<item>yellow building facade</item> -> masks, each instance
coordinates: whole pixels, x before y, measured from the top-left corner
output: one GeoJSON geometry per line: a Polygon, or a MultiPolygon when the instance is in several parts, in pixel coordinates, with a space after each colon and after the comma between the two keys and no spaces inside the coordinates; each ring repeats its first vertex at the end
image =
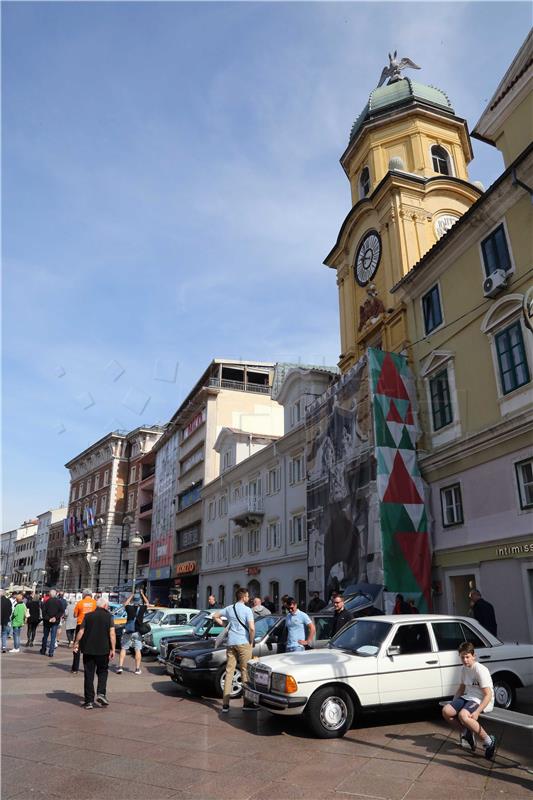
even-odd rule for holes
{"type": "Polygon", "coordinates": [[[344,373],[356,362],[369,345],[400,353],[407,347],[409,340],[404,304],[389,291],[472,205],[480,197],[481,189],[468,181],[467,166],[473,156],[466,122],[457,116],[444,92],[405,77],[373,90],[366,106],[352,127],[349,144],[340,161],[350,182],[352,207],[342,224],[335,244],[324,263],[337,272],[341,333],[341,353],[338,364],[344,373]]]}

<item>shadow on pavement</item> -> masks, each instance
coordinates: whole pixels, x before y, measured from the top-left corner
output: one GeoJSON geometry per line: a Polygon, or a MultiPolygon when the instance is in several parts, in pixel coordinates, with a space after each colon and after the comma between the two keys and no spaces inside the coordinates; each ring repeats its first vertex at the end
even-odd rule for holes
{"type": "Polygon", "coordinates": [[[57,701],[66,703],[77,706],[79,707],[83,702],[83,698],[80,694],[76,694],[62,690],[55,690],[46,694],[46,697],[57,701]]]}

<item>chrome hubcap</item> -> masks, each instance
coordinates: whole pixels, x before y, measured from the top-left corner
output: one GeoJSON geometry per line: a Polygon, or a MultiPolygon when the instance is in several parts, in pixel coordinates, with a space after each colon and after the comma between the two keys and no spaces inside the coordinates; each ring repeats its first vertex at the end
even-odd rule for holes
{"type": "MultiPolygon", "coordinates": [[[[242,690],[242,679],[240,671],[236,669],[233,678],[231,686],[231,696],[239,694],[242,690]]],[[[225,671],[221,677],[221,688],[223,692],[224,688],[226,675],[225,671]]]]}
{"type": "Polygon", "coordinates": [[[509,704],[510,698],[509,693],[507,687],[500,685],[496,685],[494,688],[495,700],[499,706],[505,706],[509,704]]]}
{"type": "Polygon", "coordinates": [[[326,699],[323,703],[320,710],[320,718],[322,726],[329,730],[337,730],[345,724],[348,714],[346,704],[342,699],[336,696],[333,696],[326,699]]]}

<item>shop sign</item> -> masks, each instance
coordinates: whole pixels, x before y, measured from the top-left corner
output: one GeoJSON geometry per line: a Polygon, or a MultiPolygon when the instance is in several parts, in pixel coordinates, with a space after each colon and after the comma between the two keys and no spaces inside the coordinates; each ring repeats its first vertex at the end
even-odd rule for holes
{"type": "Polygon", "coordinates": [[[171,577],[171,570],[170,566],[165,566],[167,567],[155,568],[150,569],[149,576],[149,580],[153,581],[154,580],[163,580],[167,579],[171,577]]]}
{"type": "Polygon", "coordinates": [[[202,409],[191,421],[182,431],[182,442],[188,438],[205,422],[206,416],[206,410],[202,409]]]}
{"type": "Polygon", "coordinates": [[[255,576],[260,574],[261,570],[261,568],[253,566],[252,567],[248,567],[246,570],[246,574],[250,576],[255,576]]]}
{"type": "Polygon", "coordinates": [[[497,546],[496,551],[498,557],[508,557],[519,556],[529,554],[533,554],[533,542],[529,543],[519,544],[513,544],[502,546],[497,546]]]}
{"type": "Polygon", "coordinates": [[[193,560],[183,562],[176,565],[176,574],[179,575],[190,574],[196,572],[197,568],[197,562],[193,560]]]}

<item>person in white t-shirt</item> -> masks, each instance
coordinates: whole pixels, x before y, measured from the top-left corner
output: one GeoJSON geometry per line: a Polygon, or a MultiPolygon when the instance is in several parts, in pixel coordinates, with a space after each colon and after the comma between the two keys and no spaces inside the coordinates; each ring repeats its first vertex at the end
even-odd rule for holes
{"type": "Polygon", "coordinates": [[[495,737],[486,733],[479,722],[479,717],[482,712],[490,712],[494,706],[494,695],[492,677],[487,667],[477,662],[473,643],[465,642],[460,645],[458,652],[463,664],[461,672],[461,682],[452,700],[443,707],[443,716],[446,721],[460,729],[460,744],[468,746],[474,753],[476,749],[476,736],[480,738],[485,751],[484,756],[489,760],[493,760],[496,744],[495,737]]]}

